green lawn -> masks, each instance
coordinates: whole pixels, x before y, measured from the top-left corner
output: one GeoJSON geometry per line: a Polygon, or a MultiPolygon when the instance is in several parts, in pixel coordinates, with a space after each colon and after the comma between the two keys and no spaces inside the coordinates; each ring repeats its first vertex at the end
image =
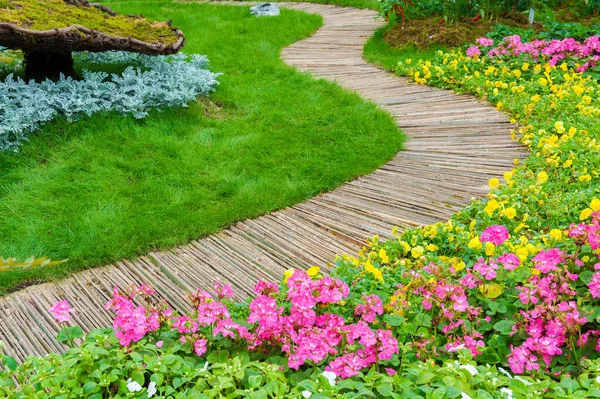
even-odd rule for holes
{"type": "Polygon", "coordinates": [[[278,57],[282,48],[313,33],[321,24],[320,17],[287,10],[278,18],[253,18],[245,7],[185,3],[132,1],[107,3],[119,12],[144,15],[157,20],[170,20],[185,32],[188,41],[185,52],[209,55],[212,70],[222,72],[221,85],[211,98],[184,109],[155,112],[144,121],[112,114],[97,116],[72,124],[59,120],[46,126],[17,154],[0,153],[0,255],[24,259],[32,255],[70,260],[58,267],[39,271],[0,274],[0,295],[27,284],[66,276],[70,272],[142,254],[157,248],[169,248],[214,232],[236,221],[253,217],[299,202],[377,168],[400,150],[403,139],[392,118],[372,105],[330,83],[315,80],[284,65],[278,57]]]}

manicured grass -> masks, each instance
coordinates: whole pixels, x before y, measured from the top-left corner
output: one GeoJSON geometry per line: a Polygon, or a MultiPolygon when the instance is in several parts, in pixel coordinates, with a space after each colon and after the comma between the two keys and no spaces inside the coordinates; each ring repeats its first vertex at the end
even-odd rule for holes
{"type": "Polygon", "coordinates": [[[24,259],[32,255],[70,260],[58,267],[38,271],[0,274],[0,293],[6,293],[25,284],[63,277],[71,272],[141,254],[157,248],[169,248],[217,231],[224,226],[299,202],[377,168],[392,157],[401,147],[403,139],[391,116],[331,83],[315,80],[284,65],[279,58],[280,49],[313,33],[321,24],[320,17],[283,9],[281,18],[253,18],[246,7],[185,3],[134,1],[107,3],[121,13],[142,13],[149,18],[170,20],[185,32],[188,41],[185,52],[209,55],[212,70],[222,72],[221,85],[211,99],[191,105],[189,109],[154,112],[144,121],[112,114],[96,116],[73,124],[62,121],[53,122],[35,135],[18,154],[0,153],[0,255],[24,259]]]}

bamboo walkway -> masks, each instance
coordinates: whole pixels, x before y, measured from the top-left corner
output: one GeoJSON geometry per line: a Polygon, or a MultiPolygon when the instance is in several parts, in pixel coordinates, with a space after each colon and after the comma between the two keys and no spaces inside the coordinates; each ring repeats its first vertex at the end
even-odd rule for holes
{"type": "Polygon", "coordinates": [[[499,177],[512,167],[514,158],[525,158],[526,151],[510,139],[508,118],[488,104],[476,101],[473,97],[413,84],[369,65],[361,57],[363,44],[383,22],[374,19],[374,11],[323,5],[286,3],[281,6],[321,14],[325,24],[314,36],[296,43],[283,51],[282,58],[288,64],[321,78],[332,80],[374,102],[391,113],[407,136],[406,149],[378,170],[301,204],[234,225],[218,233],[170,251],[154,252],[140,258],[82,272],[60,282],[33,286],[0,300],[0,340],[5,341],[5,352],[21,361],[28,355],[41,355],[64,350],[55,341],[55,333],[59,328],[47,310],[57,300],[67,299],[77,310],[74,321],[86,330],[112,325],[111,313],[102,309],[115,285],[123,287],[131,283],[149,283],[176,308],[186,309],[186,292],[197,288],[212,289],[215,280],[230,282],[240,298],[249,296],[256,279],[278,281],[287,268],[325,267],[339,253],[356,253],[367,237],[378,235],[388,238],[394,225],[403,228],[445,220],[470,202],[472,197],[481,197],[487,193],[487,182],[492,177],[499,177]]]}

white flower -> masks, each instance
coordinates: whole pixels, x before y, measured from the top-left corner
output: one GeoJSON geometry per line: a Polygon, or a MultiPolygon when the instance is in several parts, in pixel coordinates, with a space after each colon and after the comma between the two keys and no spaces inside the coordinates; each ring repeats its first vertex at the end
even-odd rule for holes
{"type": "Polygon", "coordinates": [[[500,392],[508,394],[507,395],[507,399],[514,399],[513,396],[513,391],[511,389],[507,388],[502,388],[501,387],[500,392]]]}
{"type": "Polygon", "coordinates": [[[313,394],[309,391],[307,390],[303,390],[305,391],[302,391],[302,396],[307,399],[311,397],[312,395],[313,394]]]}
{"type": "Polygon", "coordinates": [[[461,392],[461,399],[473,399],[473,398],[469,396],[469,395],[464,392],[461,392]]]}
{"type": "Polygon", "coordinates": [[[156,383],[153,381],[151,381],[148,386],[147,391],[148,398],[150,398],[155,395],[157,391],[156,387],[156,383]]]}
{"type": "Polygon", "coordinates": [[[134,381],[130,378],[127,381],[127,388],[129,391],[130,392],[138,392],[142,390],[142,387],[138,382],[134,381]]]}
{"type": "Polygon", "coordinates": [[[532,385],[533,383],[530,382],[524,379],[519,376],[516,376],[513,378],[519,381],[528,386],[532,385]]]}
{"type": "Polygon", "coordinates": [[[336,379],[337,375],[333,372],[328,371],[324,371],[322,374],[329,382],[331,386],[334,386],[336,383],[336,379]]]}
{"type": "Polygon", "coordinates": [[[514,377],[511,374],[501,367],[499,367],[498,370],[502,373],[506,375],[508,377],[512,379],[514,377]]]}
{"type": "Polygon", "coordinates": [[[465,369],[468,371],[474,376],[478,374],[480,374],[479,373],[476,367],[472,365],[460,365],[459,368],[461,369],[465,369]]]}

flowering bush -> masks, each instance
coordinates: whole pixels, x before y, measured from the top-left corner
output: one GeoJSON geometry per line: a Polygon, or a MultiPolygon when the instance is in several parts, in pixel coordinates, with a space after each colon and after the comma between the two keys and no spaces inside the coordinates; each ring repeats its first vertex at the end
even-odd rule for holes
{"type": "Polygon", "coordinates": [[[575,66],[578,72],[584,72],[590,68],[595,66],[600,58],[600,39],[597,35],[589,37],[582,43],[570,38],[549,41],[543,40],[535,40],[524,43],[519,35],[505,37],[503,41],[495,47],[493,40],[486,38],[482,38],[478,39],[478,46],[472,46],[467,49],[466,55],[472,57],[479,56],[484,51],[488,57],[494,58],[511,57],[520,55],[524,55],[526,60],[538,61],[540,58],[544,59],[548,59],[548,64],[555,67],[560,60],[569,60],[573,64],[576,62],[582,65],[575,66]]]}

